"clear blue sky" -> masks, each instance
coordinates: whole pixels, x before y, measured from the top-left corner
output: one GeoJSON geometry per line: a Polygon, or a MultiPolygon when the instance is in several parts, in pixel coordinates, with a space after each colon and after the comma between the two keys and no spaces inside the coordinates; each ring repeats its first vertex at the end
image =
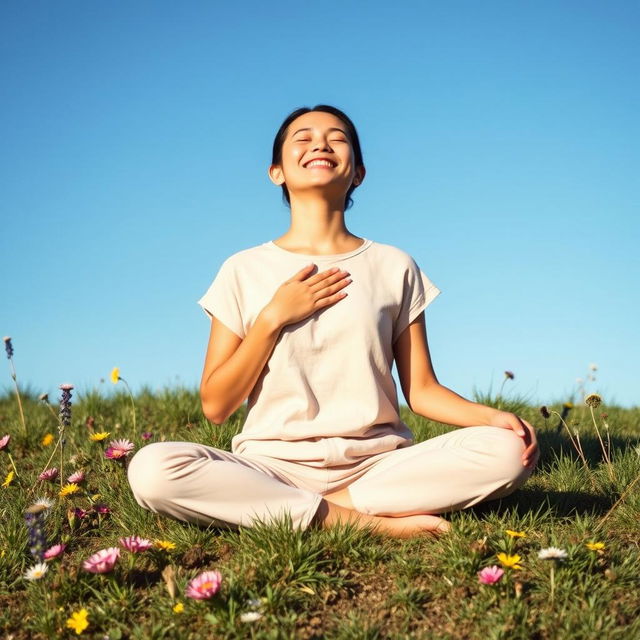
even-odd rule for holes
{"type": "MultiPolygon", "coordinates": [[[[327,102],[347,112],[359,129],[367,175],[344,219],[351,233],[405,249],[443,293],[426,311],[428,337],[439,382],[465,396],[499,386],[507,369],[517,376],[506,388],[541,404],[567,399],[592,362],[599,367],[587,390],[602,392],[605,401],[628,406],[640,405],[639,281],[640,201],[640,90],[638,86],[640,5],[632,1],[317,3],[7,1],[0,4],[0,170],[2,235],[0,241],[0,335],[12,335],[19,382],[57,396],[60,382],[112,391],[108,373],[117,365],[133,389],[199,384],[210,324],[196,300],[204,293],[226,256],[280,236],[288,229],[289,212],[267,174],[274,134],[287,114],[297,107],[327,102]]],[[[13,388],[5,356],[4,390],[13,388]]]]}

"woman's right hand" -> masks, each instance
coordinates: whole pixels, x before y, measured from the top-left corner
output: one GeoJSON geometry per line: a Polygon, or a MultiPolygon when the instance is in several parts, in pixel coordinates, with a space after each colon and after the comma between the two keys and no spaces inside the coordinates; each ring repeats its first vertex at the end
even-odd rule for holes
{"type": "Polygon", "coordinates": [[[350,274],[337,268],[329,269],[309,277],[309,273],[314,269],[314,263],[306,266],[280,285],[265,310],[274,320],[281,327],[303,320],[317,310],[333,304],[346,296],[346,292],[341,291],[352,281],[346,277],[350,274]]]}

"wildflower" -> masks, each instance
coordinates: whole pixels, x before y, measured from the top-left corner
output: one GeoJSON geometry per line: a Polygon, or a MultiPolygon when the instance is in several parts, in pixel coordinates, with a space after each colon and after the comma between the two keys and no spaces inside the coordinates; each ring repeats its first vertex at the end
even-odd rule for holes
{"type": "Polygon", "coordinates": [[[548,406],[543,406],[541,407],[540,408],[540,412],[544,419],[548,419],[550,416],[551,415],[547,407],[548,406]]]}
{"type": "Polygon", "coordinates": [[[585,397],[585,404],[592,408],[596,408],[600,405],[602,400],[600,395],[595,393],[591,393],[585,397]]]}
{"type": "Polygon", "coordinates": [[[117,560],[120,556],[120,549],[116,547],[113,547],[101,550],[91,556],[83,562],[83,568],[88,571],[94,573],[106,573],[112,570],[117,560]]]}
{"type": "Polygon", "coordinates": [[[204,571],[188,583],[185,594],[188,597],[195,599],[206,599],[211,597],[218,591],[222,578],[222,577],[219,571],[204,571]]]}
{"type": "Polygon", "coordinates": [[[7,355],[7,359],[11,359],[13,355],[13,349],[11,341],[11,337],[7,336],[6,335],[3,339],[5,344],[5,348],[7,355]]]}
{"type": "Polygon", "coordinates": [[[60,402],[60,411],[59,415],[62,426],[66,427],[70,426],[71,420],[71,398],[72,396],[71,391],[75,387],[69,383],[64,383],[59,386],[63,393],[60,402]]]}
{"type": "Polygon", "coordinates": [[[44,552],[43,556],[45,560],[47,560],[55,558],[62,554],[66,548],[66,544],[58,544],[51,547],[44,552]]]}
{"type": "Polygon", "coordinates": [[[8,433],[0,439],[0,450],[2,450],[6,448],[9,443],[11,437],[8,433]]]}
{"type": "Polygon", "coordinates": [[[250,612],[245,612],[240,615],[240,622],[253,622],[261,618],[263,614],[257,611],[248,611],[250,612]]]}
{"type": "Polygon", "coordinates": [[[78,612],[74,612],[68,620],[67,618],[66,625],[67,627],[75,631],[78,635],[82,633],[89,625],[88,618],[88,612],[84,607],[78,612]]]}
{"type": "Polygon", "coordinates": [[[591,550],[596,550],[594,551],[602,550],[605,548],[605,544],[601,542],[588,542],[584,544],[591,550]]]}
{"type": "Polygon", "coordinates": [[[89,435],[89,439],[92,441],[96,442],[101,441],[107,438],[110,434],[110,432],[98,432],[89,435]]]}
{"type": "Polygon", "coordinates": [[[541,559],[546,559],[563,560],[567,558],[567,553],[566,551],[556,547],[548,547],[539,551],[538,556],[541,559]]]}
{"type": "Polygon", "coordinates": [[[43,558],[43,552],[46,545],[46,541],[44,531],[44,519],[47,509],[41,505],[32,505],[25,510],[24,515],[25,521],[28,531],[29,550],[32,556],[41,562],[43,558]]]}
{"type": "Polygon", "coordinates": [[[6,488],[10,485],[13,480],[15,475],[13,470],[9,471],[3,483],[2,482],[2,487],[6,488]]]}
{"type": "Polygon", "coordinates": [[[35,565],[27,570],[23,576],[26,580],[33,581],[43,578],[46,573],[48,569],[48,564],[41,562],[35,565]]]}
{"type": "Polygon", "coordinates": [[[65,497],[76,493],[81,489],[78,485],[74,483],[68,483],[63,486],[59,492],[59,497],[65,497]]]}
{"type": "Polygon", "coordinates": [[[596,364],[592,363],[589,365],[589,369],[592,371],[596,371],[598,367],[597,366],[596,364]]]}
{"type": "Polygon", "coordinates": [[[517,555],[508,555],[504,553],[498,553],[497,557],[503,565],[509,568],[518,569],[523,568],[518,564],[521,560],[521,556],[516,554],[517,555]]]}
{"type": "Polygon", "coordinates": [[[51,445],[54,439],[54,438],[53,434],[49,433],[48,433],[42,438],[41,445],[46,447],[51,445]]]}
{"type": "Polygon", "coordinates": [[[111,459],[120,459],[126,457],[134,448],[134,444],[127,439],[122,439],[118,440],[114,440],[110,442],[108,447],[105,452],[105,457],[111,459]]]}
{"type": "Polygon", "coordinates": [[[119,372],[119,368],[115,367],[112,371],[110,375],[111,380],[113,384],[116,384],[119,380],[120,379],[119,372]]]}
{"type": "Polygon", "coordinates": [[[519,532],[511,530],[506,530],[506,532],[509,536],[514,537],[525,537],[526,535],[524,531],[519,532]]]}
{"type": "Polygon", "coordinates": [[[53,468],[47,469],[40,474],[39,475],[39,479],[42,481],[49,481],[54,482],[58,475],[58,469],[54,467],[53,468]]]}
{"type": "Polygon", "coordinates": [[[138,536],[127,536],[129,537],[120,538],[119,543],[131,553],[143,552],[151,548],[153,544],[150,540],[142,538],[138,536]]]}
{"type": "Polygon", "coordinates": [[[93,506],[94,511],[99,514],[104,515],[110,513],[111,513],[111,509],[106,505],[101,503],[98,503],[93,506]]]}
{"type": "Polygon", "coordinates": [[[574,406],[572,402],[565,402],[564,404],[563,402],[563,407],[568,410],[572,409],[574,406]]]}
{"type": "Polygon", "coordinates": [[[81,519],[85,518],[88,512],[80,507],[77,507],[73,509],[73,516],[79,519],[81,519]]]}
{"type": "Polygon", "coordinates": [[[184,611],[184,606],[182,602],[179,602],[175,604],[172,609],[174,613],[178,614],[179,613],[183,613],[184,611]]]}
{"type": "Polygon", "coordinates": [[[85,479],[85,475],[84,471],[80,470],[78,470],[72,474],[67,478],[67,482],[73,484],[77,484],[82,483],[85,479]]]}
{"type": "Polygon", "coordinates": [[[48,393],[43,393],[38,396],[38,399],[43,402],[47,402],[48,400],[48,393]]]}
{"type": "Polygon", "coordinates": [[[42,508],[43,510],[47,510],[51,508],[54,504],[54,502],[48,498],[44,497],[38,497],[32,506],[35,507],[37,506],[42,508]]]}
{"type": "Polygon", "coordinates": [[[508,379],[513,380],[515,377],[513,372],[509,371],[505,371],[504,374],[507,380],[508,379]]]}
{"type": "Polygon", "coordinates": [[[165,540],[155,540],[153,545],[162,550],[168,551],[173,550],[177,547],[176,546],[175,543],[165,540]]]}
{"type": "Polygon", "coordinates": [[[141,434],[142,439],[144,440],[148,440],[152,438],[153,434],[150,432],[146,431],[141,434]]]}
{"type": "Polygon", "coordinates": [[[477,573],[478,577],[480,583],[485,584],[493,584],[499,581],[504,574],[504,570],[500,568],[496,565],[490,567],[486,567],[477,573]]]}

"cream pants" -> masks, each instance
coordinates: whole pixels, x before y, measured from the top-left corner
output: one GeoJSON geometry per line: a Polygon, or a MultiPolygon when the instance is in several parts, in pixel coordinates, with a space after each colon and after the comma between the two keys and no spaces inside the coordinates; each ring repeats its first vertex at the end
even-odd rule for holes
{"type": "Polygon", "coordinates": [[[302,463],[261,456],[244,456],[204,445],[186,442],[159,442],[142,447],[133,457],[128,468],[128,479],[137,502],[151,511],[194,523],[227,527],[250,526],[256,517],[268,523],[288,510],[295,528],[306,529],[312,521],[324,494],[347,487],[355,509],[366,514],[384,516],[399,514],[435,514],[464,509],[481,502],[503,497],[518,489],[533,472],[523,466],[521,458],[525,448],[524,441],[512,431],[494,426],[475,426],[457,429],[416,444],[371,456],[355,463],[336,467],[313,467],[302,463]]]}

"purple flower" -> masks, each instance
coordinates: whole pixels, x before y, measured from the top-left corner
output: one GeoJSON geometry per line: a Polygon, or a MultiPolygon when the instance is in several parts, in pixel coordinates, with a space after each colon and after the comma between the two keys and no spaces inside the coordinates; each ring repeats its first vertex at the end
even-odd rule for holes
{"type": "Polygon", "coordinates": [[[95,504],[93,508],[96,513],[101,514],[106,514],[111,513],[111,509],[106,505],[104,504],[95,504]]]}
{"type": "Polygon", "coordinates": [[[32,556],[42,562],[44,549],[46,545],[44,530],[44,519],[46,508],[41,505],[33,505],[25,510],[25,521],[28,529],[29,549],[32,556]]]}
{"type": "Polygon", "coordinates": [[[141,434],[142,439],[144,440],[148,440],[152,438],[153,436],[152,432],[150,432],[146,431],[141,434]]]}
{"type": "Polygon", "coordinates": [[[88,512],[80,507],[77,507],[73,509],[73,516],[79,519],[81,519],[85,518],[88,512]]]}
{"type": "Polygon", "coordinates": [[[58,469],[54,467],[44,471],[39,475],[39,479],[43,481],[53,481],[57,478],[58,474],[58,469]]]}
{"type": "Polygon", "coordinates": [[[60,410],[59,415],[61,423],[65,428],[71,425],[71,398],[72,396],[71,391],[75,387],[71,384],[65,383],[59,386],[63,393],[60,402],[60,410]]]}
{"type": "Polygon", "coordinates": [[[11,359],[13,355],[13,349],[11,341],[11,337],[7,336],[6,335],[3,339],[5,344],[5,347],[8,359],[11,359]]]}

